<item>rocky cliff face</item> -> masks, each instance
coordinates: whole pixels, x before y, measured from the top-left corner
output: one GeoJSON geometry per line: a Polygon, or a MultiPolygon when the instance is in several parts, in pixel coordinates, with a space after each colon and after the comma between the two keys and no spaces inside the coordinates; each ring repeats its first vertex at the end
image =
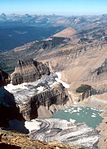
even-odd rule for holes
{"type": "Polygon", "coordinates": [[[5,84],[6,86],[8,82],[9,84],[9,75],[5,72],[1,70],[0,71],[0,114],[1,112],[0,117],[0,127],[7,127],[8,125],[9,120],[17,118],[15,119],[22,119],[22,117],[19,112],[19,110],[16,106],[16,105],[13,94],[12,94],[5,89],[4,86],[5,84]]]}
{"type": "Polygon", "coordinates": [[[48,50],[54,49],[53,48],[65,43],[70,40],[68,39],[70,38],[64,37],[62,37],[58,36],[60,37],[56,36],[57,37],[53,36],[45,40],[43,40],[38,42],[38,41],[34,43],[33,48],[37,50],[37,51],[41,49],[48,50]]]}
{"type": "Polygon", "coordinates": [[[7,73],[0,69],[0,87],[8,84],[10,80],[9,75],[7,73]]]}
{"type": "Polygon", "coordinates": [[[105,59],[105,61],[101,64],[102,65],[95,69],[95,71],[93,73],[97,76],[102,74],[103,73],[107,72],[107,59],[105,59]]]}
{"type": "Polygon", "coordinates": [[[67,103],[70,105],[72,102],[68,97],[66,88],[60,83],[57,80],[58,76],[55,74],[50,73],[50,71],[46,64],[44,64],[40,62],[35,61],[31,59],[29,60],[19,61],[17,66],[15,69],[14,73],[12,73],[11,77],[12,83],[8,84],[5,88],[7,91],[11,93],[14,97],[14,101],[17,105],[19,108],[20,112],[23,116],[25,120],[30,120],[39,117],[43,118],[46,117],[51,117],[54,112],[62,107],[67,103]]]}
{"type": "Polygon", "coordinates": [[[25,82],[32,82],[37,80],[41,78],[41,76],[45,74],[49,75],[50,73],[50,72],[49,68],[46,66],[47,65],[40,62],[35,61],[32,59],[29,60],[24,60],[26,61],[20,60],[19,60],[15,69],[15,70],[11,76],[12,83],[13,85],[17,85],[25,82]]]}
{"type": "Polygon", "coordinates": [[[59,106],[63,107],[64,104],[65,106],[68,101],[69,103],[69,100],[66,89],[64,88],[62,84],[57,82],[56,80],[57,76],[54,74],[50,74],[52,75],[48,75],[42,76],[42,78],[34,82],[25,83],[18,85],[14,86],[11,84],[10,84],[6,87],[5,88],[13,94],[15,98],[15,101],[19,107],[22,114],[25,120],[29,120],[33,119],[37,117],[48,117],[52,115],[58,107],[59,106]],[[54,104],[54,108],[53,106],[54,104]]]}

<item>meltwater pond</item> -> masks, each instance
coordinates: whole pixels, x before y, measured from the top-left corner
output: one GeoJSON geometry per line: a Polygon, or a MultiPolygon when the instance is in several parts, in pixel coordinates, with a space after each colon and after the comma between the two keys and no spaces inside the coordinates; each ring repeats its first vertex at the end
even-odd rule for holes
{"type": "Polygon", "coordinates": [[[61,110],[57,112],[53,115],[53,118],[57,118],[64,119],[69,121],[73,121],[74,120],[75,122],[84,123],[88,125],[90,127],[95,128],[101,123],[102,119],[101,115],[100,117],[101,111],[98,110],[93,108],[87,107],[83,107],[77,106],[79,107],[74,107],[68,108],[64,110],[61,110]]]}

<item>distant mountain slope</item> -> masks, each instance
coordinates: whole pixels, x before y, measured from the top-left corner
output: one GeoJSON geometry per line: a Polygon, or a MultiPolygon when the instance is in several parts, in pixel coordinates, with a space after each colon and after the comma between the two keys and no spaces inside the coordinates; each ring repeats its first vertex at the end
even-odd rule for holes
{"type": "Polygon", "coordinates": [[[51,15],[31,15],[27,14],[23,15],[19,15],[15,14],[7,15],[3,13],[3,14],[0,15],[0,50],[9,50],[18,46],[20,46],[28,42],[30,42],[36,40],[41,40],[53,35],[54,34],[60,31],[65,28],[68,28],[68,29],[65,30],[65,33],[60,33],[61,38],[62,37],[66,35],[66,37],[71,35],[75,33],[76,32],[71,29],[72,28],[78,32],[84,33],[86,31],[90,32],[91,28],[93,32],[93,28],[101,28],[101,33],[103,28],[107,23],[107,15],[91,16],[73,16],[67,17],[63,16],[51,15]]]}
{"type": "Polygon", "coordinates": [[[70,27],[66,28],[63,30],[59,32],[52,36],[57,37],[63,37],[68,38],[72,37],[72,35],[76,34],[76,30],[70,27]]]}
{"type": "Polygon", "coordinates": [[[49,51],[53,51],[56,48],[64,45],[68,43],[69,39],[68,38],[60,37],[53,37],[52,35],[52,37],[39,41],[35,41],[25,44],[22,46],[20,46],[9,51],[3,52],[0,53],[0,67],[4,70],[8,72],[9,72],[13,71],[14,67],[15,67],[16,63],[19,59],[23,59],[32,58],[41,57],[41,56],[43,53],[48,54],[49,51]]]}

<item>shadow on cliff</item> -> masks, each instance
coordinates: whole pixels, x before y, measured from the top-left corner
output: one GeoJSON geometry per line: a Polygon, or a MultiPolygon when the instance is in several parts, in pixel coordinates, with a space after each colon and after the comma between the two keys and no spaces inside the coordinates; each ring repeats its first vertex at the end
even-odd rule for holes
{"type": "Polygon", "coordinates": [[[4,87],[0,87],[0,127],[3,129],[10,129],[14,128],[13,129],[18,131],[18,127],[17,129],[16,126],[17,126],[14,121],[15,120],[19,121],[21,126],[20,125],[21,130],[19,129],[19,131],[23,132],[23,133],[27,133],[28,132],[26,128],[24,126],[24,119],[22,115],[19,110],[19,109],[16,104],[15,101],[13,94],[12,94],[5,89],[4,87]]]}

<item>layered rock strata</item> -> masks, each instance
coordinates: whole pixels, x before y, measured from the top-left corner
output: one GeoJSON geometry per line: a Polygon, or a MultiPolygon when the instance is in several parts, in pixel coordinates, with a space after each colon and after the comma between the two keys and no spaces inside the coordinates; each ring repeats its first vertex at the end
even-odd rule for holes
{"type": "Polygon", "coordinates": [[[13,85],[17,85],[25,82],[32,82],[37,80],[41,78],[41,76],[45,74],[49,75],[50,73],[50,71],[46,64],[44,64],[40,62],[35,61],[32,59],[28,59],[30,60],[26,60],[22,61],[24,60],[19,60],[16,67],[14,72],[12,73],[11,77],[12,83],[13,85]]]}

